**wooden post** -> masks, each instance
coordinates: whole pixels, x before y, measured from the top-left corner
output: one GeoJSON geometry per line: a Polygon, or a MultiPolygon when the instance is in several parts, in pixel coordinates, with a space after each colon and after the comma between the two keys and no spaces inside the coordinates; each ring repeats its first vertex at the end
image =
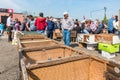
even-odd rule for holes
{"type": "Polygon", "coordinates": [[[24,62],[23,57],[22,50],[20,50],[19,53],[20,61],[20,65],[18,65],[22,67],[20,67],[22,70],[23,80],[30,80],[28,78],[28,74],[26,68],[26,66],[24,62]]]}
{"type": "Polygon", "coordinates": [[[119,10],[119,20],[118,18],[119,22],[119,26],[118,29],[120,32],[120,8],[119,10]]]}

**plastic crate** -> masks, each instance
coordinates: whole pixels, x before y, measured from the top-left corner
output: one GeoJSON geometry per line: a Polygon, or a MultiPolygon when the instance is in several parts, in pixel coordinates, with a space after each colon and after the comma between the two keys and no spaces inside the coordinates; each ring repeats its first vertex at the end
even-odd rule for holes
{"type": "Polygon", "coordinates": [[[104,51],[111,53],[114,53],[119,52],[119,44],[112,44],[114,45],[110,44],[102,43],[98,43],[98,49],[104,51]]]}

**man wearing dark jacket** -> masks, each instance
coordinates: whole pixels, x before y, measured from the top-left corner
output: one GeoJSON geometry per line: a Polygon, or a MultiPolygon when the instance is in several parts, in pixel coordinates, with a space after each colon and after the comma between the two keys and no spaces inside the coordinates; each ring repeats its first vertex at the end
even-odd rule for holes
{"type": "Polygon", "coordinates": [[[43,13],[40,13],[39,15],[40,17],[36,19],[35,24],[36,28],[38,33],[43,34],[44,34],[45,29],[47,25],[46,20],[43,16],[43,13]]]}
{"type": "Polygon", "coordinates": [[[53,21],[53,17],[50,17],[49,21],[48,19],[47,22],[47,37],[52,39],[53,37],[53,32],[55,28],[55,23],[53,21]]]}

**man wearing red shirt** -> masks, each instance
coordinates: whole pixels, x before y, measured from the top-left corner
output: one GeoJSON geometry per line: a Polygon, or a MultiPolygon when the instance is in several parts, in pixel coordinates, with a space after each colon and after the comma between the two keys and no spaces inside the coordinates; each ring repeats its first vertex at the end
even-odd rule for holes
{"type": "Polygon", "coordinates": [[[39,16],[41,17],[36,18],[35,25],[38,33],[43,34],[44,34],[45,29],[47,25],[46,20],[43,16],[43,13],[40,13],[39,16]]]}

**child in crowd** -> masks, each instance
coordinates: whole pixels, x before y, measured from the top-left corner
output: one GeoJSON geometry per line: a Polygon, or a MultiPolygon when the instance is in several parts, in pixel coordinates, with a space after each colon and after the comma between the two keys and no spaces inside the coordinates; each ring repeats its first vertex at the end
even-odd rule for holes
{"type": "Polygon", "coordinates": [[[0,22],[0,36],[3,36],[3,34],[5,26],[4,24],[0,22]]]}
{"type": "Polygon", "coordinates": [[[17,17],[15,20],[15,30],[20,31],[20,27],[21,23],[18,19],[17,17]]]}

